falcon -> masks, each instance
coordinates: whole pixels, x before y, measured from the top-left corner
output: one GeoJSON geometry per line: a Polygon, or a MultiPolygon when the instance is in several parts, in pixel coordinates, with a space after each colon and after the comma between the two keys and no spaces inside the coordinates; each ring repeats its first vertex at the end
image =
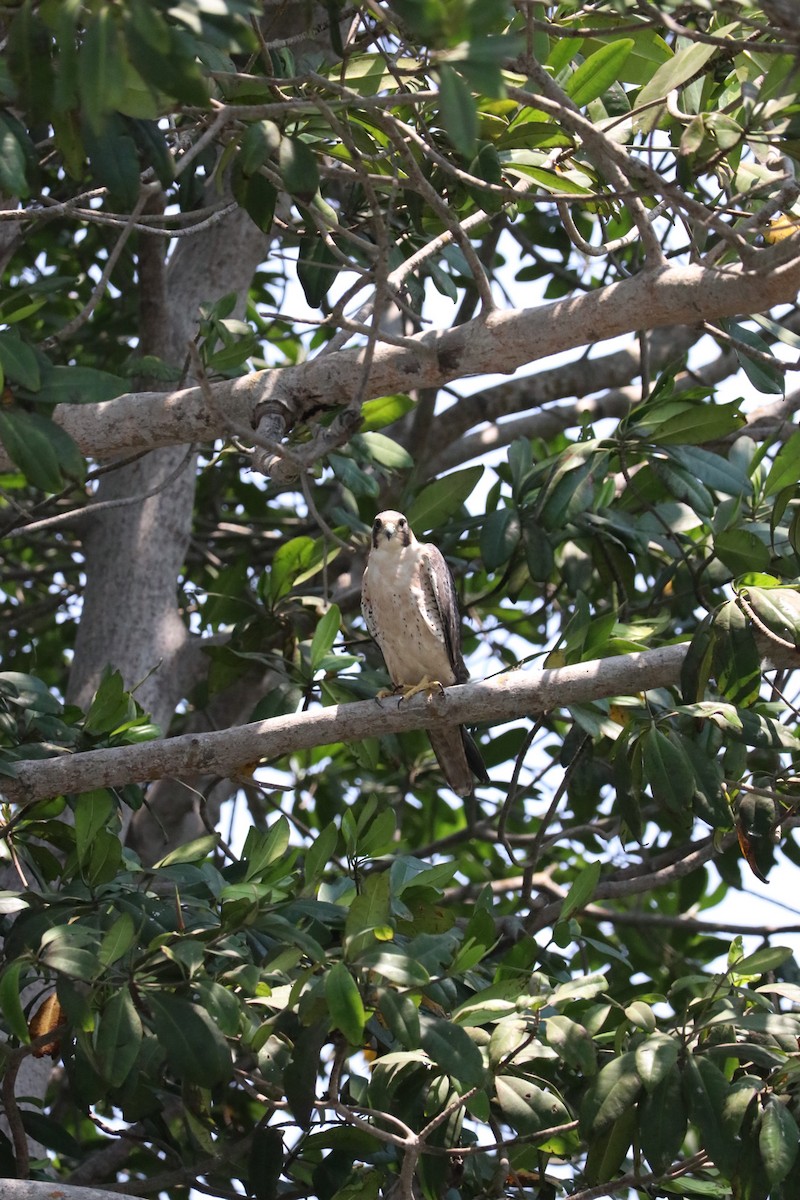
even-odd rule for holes
{"type": "MultiPolygon", "coordinates": [[[[380,648],[394,687],[405,696],[466,682],[469,677],[462,655],[459,611],[454,581],[443,555],[435,545],[418,541],[403,514],[389,509],[377,515],[372,527],[372,545],[363,577],[361,607],[368,630],[380,648]]],[[[490,782],[477,747],[466,729],[454,723],[427,731],[437,761],[450,787],[460,796],[470,796],[474,785],[473,775],[483,782],[490,782]]]]}

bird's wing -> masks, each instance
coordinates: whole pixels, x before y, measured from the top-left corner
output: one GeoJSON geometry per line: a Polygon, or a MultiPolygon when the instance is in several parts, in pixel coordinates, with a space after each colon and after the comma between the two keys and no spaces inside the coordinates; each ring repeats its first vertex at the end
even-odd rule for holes
{"type": "Polygon", "coordinates": [[[361,607],[362,615],[370,635],[375,641],[379,641],[378,625],[375,619],[374,612],[370,599],[369,588],[369,562],[363,572],[362,582],[361,599],[361,607]]]}
{"type": "Polygon", "coordinates": [[[468,681],[469,673],[464,663],[461,645],[461,626],[457,595],[453,578],[444,556],[435,545],[428,543],[421,545],[420,580],[429,610],[441,632],[457,684],[468,681]]]}

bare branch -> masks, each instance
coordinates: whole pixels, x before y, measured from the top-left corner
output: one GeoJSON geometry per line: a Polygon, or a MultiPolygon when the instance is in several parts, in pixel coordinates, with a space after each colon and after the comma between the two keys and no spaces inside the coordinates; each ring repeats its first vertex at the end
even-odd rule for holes
{"type": "MultiPolygon", "coordinates": [[[[365,398],[425,387],[437,387],[458,378],[503,370],[509,374],[527,362],[638,330],[645,310],[650,328],[698,324],[706,320],[765,310],[779,303],[793,302],[800,287],[800,257],[788,241],[759,252],[756,271],[737,266],[721,270],[692,266],[659,268],[591,292],[533,308],[495,311],[454,328],[415,335],[406,346],[377,345],[365,390],[365,398]]],[[[257,406],[284,410],[289,428],[320,410],[347,404],[359,386],[365,350],[357,346],[292,367],[268,370],[212,384],[217,406],[211,412],[198,386],[173,392],[130,393],[102,403],[57,406],[54,417],[88,455],[102,458],[188,442],[205,443],[227,434],[219,410],[225,409],[234,421],[249,422],[257,406]]],[[[0,468],[8,469],[8,460],[0,456],[0,468]]]]}
{"type": "Polygon", "coordinates": [[[16,802],[31,802],[55,795],[197,773],[227,776],[240,772],[245,765],[276,758],[297,750],[421,728],[434,728],[441,723],[474,723],[507,721],[589,700],[675,685],[689,644],[681,644],[555,669],[504,674],[485,681],[448,688],[442,697],[362,701],[278,717],[225,730],[187,734],[169,739],[42,760],[26,760],[16,763],[16,779],[5,781],[6,794],[16,802]]]}

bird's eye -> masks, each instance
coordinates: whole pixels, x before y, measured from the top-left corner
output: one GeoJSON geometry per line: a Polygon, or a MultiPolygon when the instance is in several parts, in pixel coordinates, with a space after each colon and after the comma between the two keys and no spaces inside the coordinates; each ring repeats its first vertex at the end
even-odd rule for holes
{"type": "Polygon", "coordinates": [[[373,525],[373,532],[378,532],[382,527],[382,520],[379,518],[375,518],[373,525]]]}
{"type": "Polygon", "coordinates": [[[401,517],[398,521],[398,527],[401,528],[406,526],[407,522],[405,518],[401,517]]]}

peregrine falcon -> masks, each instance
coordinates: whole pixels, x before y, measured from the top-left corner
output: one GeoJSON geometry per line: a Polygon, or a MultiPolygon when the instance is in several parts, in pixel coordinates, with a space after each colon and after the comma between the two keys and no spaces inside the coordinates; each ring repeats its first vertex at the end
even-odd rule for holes
{"type": "MultiPolygon", "coordinates": [[[[363,576],[361,609],[368,629],[380,648],[393,684],[407,696],[420,691],[466,682],[469,675],[462,656],[459,612],[454,582],[442,553],[431,543],[419,543],[403,514],[389,510],[379,513],[372,526],[372,546],[363,576]]],[[[473,791],[473,775],[483,782],[490,782],[477,747],[467,730],[455,723],[427,731],[440,767],[449,785],[458,795],[467,796],[473,791]]]]}

